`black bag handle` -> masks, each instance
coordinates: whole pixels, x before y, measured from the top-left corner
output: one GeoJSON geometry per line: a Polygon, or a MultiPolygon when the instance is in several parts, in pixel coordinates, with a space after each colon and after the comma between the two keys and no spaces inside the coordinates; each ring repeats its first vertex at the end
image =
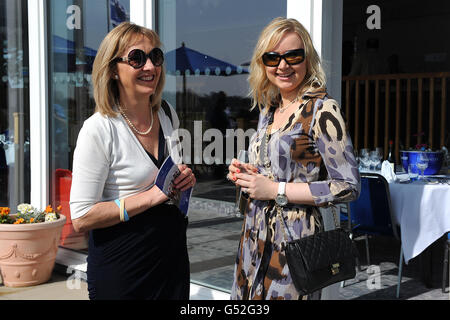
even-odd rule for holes
{"type": "Polygon", "coordinates": [[[165,113],[168,117],[169,118],[172,125],[173,126],[172,112],[171,112],[169,104],[164,100],[161,101],[161,106],[163,109],[165,113]]]}

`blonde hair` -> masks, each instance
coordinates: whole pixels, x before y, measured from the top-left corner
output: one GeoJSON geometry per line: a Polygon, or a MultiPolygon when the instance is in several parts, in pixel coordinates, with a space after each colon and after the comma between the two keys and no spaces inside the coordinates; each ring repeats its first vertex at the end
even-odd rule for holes
{"type": "Polygon", "coordinates": [[[262,61],[262,57],[264,53],[269,51],[277,45],[281,39],[286,33],[293,32],[297,33],[301,39],[304,45],[305,54],[306,74],[297,96],[300,97],[312,86],[320,88],[325,88],[326,84],[326,77],[321,65],[320,58],[313,46],[311,38],[308,32],[301,23],[294,19],[290,19],[279,17],[272,20],[262,31],[260,35],[252,57],[249,69],[250,73],[248,80],[250,88],[249,94],[252,98],[252,111],[257,105],[260,110],[265,107],[279,102],[279,90],[267,77],[265,67],[262,61]]]}
{"type": "MultiPolygon", "coordinates": [[[[95,111],[97,111],[104,115],[115,117],[119,113],[114,110],[114,106],[119,104],[119,91],[117,81],[112,78],[116,70],[116,64],[113,60],[122,56],[127,48],[140,38],[138,36],[146,36],[154,47],[159,47],[162,45],[159,37],[153,30],[128,22],[123,22],[108,33],[101,43],[93,64],[92,76],[94,96],[96,107],[95,111]]],[[[150,106],[156,110],[160,107],[165,80],[165,69],[163,64],[162,66],[160,78],[154,93],[150,98],[150,106]]]]}

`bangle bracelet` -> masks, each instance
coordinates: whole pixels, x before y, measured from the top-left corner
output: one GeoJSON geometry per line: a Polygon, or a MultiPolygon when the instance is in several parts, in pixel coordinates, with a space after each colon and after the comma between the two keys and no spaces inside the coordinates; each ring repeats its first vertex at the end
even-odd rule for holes
{"type": "Polygon", "coordinates": [[[124,222],[123,211],[122,213],[121,206],[121,201],[118,200],[120,199],[118,199],[114,200],[114,201],[119,208],[119,217],[121,222],[124,222]]]}
{"type": "Polygon", "coordinates": [[[123,219],[122,221],[124,222],[129,221],[129,217],[125,208],[124,200],[126,199],[121,199],[120,202],[120,208],[121,216],[123,219]]]}

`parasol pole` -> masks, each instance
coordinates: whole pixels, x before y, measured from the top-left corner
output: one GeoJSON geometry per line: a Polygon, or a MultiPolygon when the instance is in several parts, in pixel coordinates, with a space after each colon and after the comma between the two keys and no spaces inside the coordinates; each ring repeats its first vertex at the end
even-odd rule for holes
{"type": "MultiPolygon", "coordinates": [[[[187,111],[187,101],[186,82],[186,73],[185,75],[186,70],[184,70],[182,71],[183,89],[182,97],[183,101],[183,112],[182,110],[183,118],[183,122],[185,122],[186,115],[187,111]]],[[[183,42],[182,41],[182,45],[183,49],[185,47],[185,43],[183,42]]]]}

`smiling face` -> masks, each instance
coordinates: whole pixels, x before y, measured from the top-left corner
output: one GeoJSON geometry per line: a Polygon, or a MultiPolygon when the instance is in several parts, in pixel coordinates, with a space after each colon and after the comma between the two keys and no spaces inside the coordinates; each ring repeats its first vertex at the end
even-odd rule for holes
{"type": "MultiPolygon", "coordinates": [[[[161,66],[158,67],[154,66],[150,59],[147,58],[145,65],[141,68],[135,69],[129,65],[126,61],[116,63],[116,73],[118,76],[118,84],[120,97],[127,97],[144,98],[148,99],[153,94],[154,94],[161,75],[161,66]]],[[[121,57],[128,56],[128,53],[134,49],[138,49],[143,50],[147,55],[154,47],[150,40],[144,36],[139,36],[137,40],[120,55],[121,57]]]]}
{"type": "MultiPolygon", "coordinates": [[[[269,81],[279,88],[281,95],[291,99],[295,98],[302,82],[304,80],[307,70],[306,58],[302,63],[294,65],[290,65],[283,59],[281,59],[280,64],[276,67],[265,67],[266,74],[269,81]]],[[[303,42],[297,33],[293,32],[287,32],[281,39],[276,46],[267,51],[279,53],[281,55],[290,50],[304,48],[303,42]]]]}

